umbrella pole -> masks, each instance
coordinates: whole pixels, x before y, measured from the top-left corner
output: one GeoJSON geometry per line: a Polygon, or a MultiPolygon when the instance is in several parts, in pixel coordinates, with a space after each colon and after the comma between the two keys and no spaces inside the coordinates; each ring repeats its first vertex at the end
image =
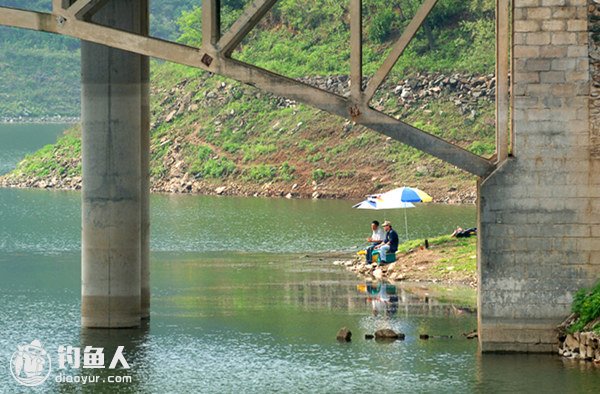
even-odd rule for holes
{"type": "Polygon", "coordinates": [[[408,241],[408,233],[407,218],[407,214],[406,210],[408,209],[404,208],[405,224],[406,241],[408,241]]]}

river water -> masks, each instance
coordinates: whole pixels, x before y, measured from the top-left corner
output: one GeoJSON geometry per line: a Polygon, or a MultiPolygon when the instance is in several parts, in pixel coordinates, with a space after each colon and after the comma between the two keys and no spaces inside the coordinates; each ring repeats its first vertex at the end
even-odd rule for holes
{"type": "MultiPolygon", "coordinates": [[[[470,289],[419,284],[387,286],[362,282],[332,263],[326,252],[340,253],[354,251],[368,234],[368,223],[374,218],[392,220],[403,235],[404,212],[368,212],[351,210],[352,201],[310,201],[273,199],[158,195],[151,196],[152,234],[151,240],[152,306],[150,322],[137,330],[82,330],[79,325],[80,291],[80,194],[76,192],[0,189],[0,392],[26,392],[10,375],[10,361],[19,344],[39,339],[47,350],[51,368],[48,378],[35,392],[310,392],[599,392],[600,369],[548,355],[478,355],[477,343],[461,335],[476,328],[476,318],[466,307],[472,306],[474,294],[470,289]],[[391,328],[406,334],[404,342],[380,343],[363,339],[378,328],[391,328]],[[105,369],[83,368],[85,346],[104,347],[105,369]],[[67,361],[61,369],[59,354],[59,345],[81,347],[81,365],[77,370],[67,361]],[[118,346],[124,346],[124,357],[131,368],[108,369],[118,346]],[[352,343],[336,343],[334,334],[344,325],[353,331],[352,343]],[[71,382],[82,377],[99,379],[99,383],[71,382]],[[424,341],[418,336],[425,333],[438,337],[424,341]],[[112,383],[118,379],[132,380],[125,383],[112,383]]],[[[450,232],[455,225],[470,226],[475,224],[475,208],[428,205],[407,211],[410,237],[433,236],[450,232]]],[[[0,170],[7,171],[26,153],[54,140],[61,127],[11,126],[0,126],[0,170]]]]}

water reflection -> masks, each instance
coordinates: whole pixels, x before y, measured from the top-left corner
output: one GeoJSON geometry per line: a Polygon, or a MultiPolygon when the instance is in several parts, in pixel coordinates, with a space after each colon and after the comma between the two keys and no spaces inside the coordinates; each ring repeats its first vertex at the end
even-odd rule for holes
{"type": "Polygon", "coordinates": [[[392,317],[397,314],[398,308],[398,300],[399,302],[396,286],[385,283],[368,281],[365,285],[361,284],[357,285],[359,292],[365,292],[367,296],[367,303],[370,302],[372,307],[372,312],[373,316],[381,316],[392,317]]]}
{"type": "MultiPolygon", "coordinates": [[[[455,309],[463,304],[456,288],[440,291],[430,285],[404,283],[394,286],[358,281],[354,275],[324,262],[309,260],[297,255],[284,257],[258,254],[229,255],[226,261],[222,255],[154,255],[152,270],[152,318],[150,326],[137,330],[82,330],[79,326],[79,254],[63,255],[37,261],[29,256],[11,256],[0,263],[0,358],[9,360],[16,343],[38,338],[55,354],[60,345],[104,347],[108,364],[117,346],[124,346],[132,382],[121,386],[105,383],[88,385],[47,382],[43,389],[49,392],[247,392],[357,392],[369,387],[381,392],[496,392],[506,387],[519,391],[536,388],[528,382],[536,371],[549,380],[568,379],[557,384],[566,392],[585,391],[600,382],[593,372],[563,365],[558,358],[537,359],[517,356],[504,363],[505,358],[478,358],[476,341],[465,340],[460,334],[476,328],[476,319],[471,313],[457,314],[455,309]],[[389,328],[406,334],[406,340],[388,344],[363,340],[364,335],[380,328],[389,328]],[[344,325],[353,331],[353,342],[341,345],[335,339],[335,334],[344,325]],[[373,316],[373,299],[384,302],[383,311],[373,316]],[[523,377],[514,372],[503,372],[503,377],[496,376],[496,371],[505,371],[512,367],[527,372],[523,377]],[[418,338],[423,332],[435,336],[434,340],[423,341],[418,338]],[[443,335],[453,335],[453,339],[438,339],[443,335]]],[[[22,391],[0,362],[0,388],[13,392],[22,391]]],[[[108,378],[109,370],[84,371],[80,374],[108,378]]],[[[54,380],[60,371],[55,370],[51,376],[54,380]]]]}
{"type": "Polygon", "coordinates": [[[411,316],[445,316],[449,317],[474,315],[477,311],[472,307],[467,305],[467,302],[458,298],[454,300],[450,299],[437,298],[429,293],[429,287],[421,285],[411,284],[393,285],[388,283],[375,281],[366,281],[359,283],[356,287],[358,293],[365,295],[366,304],[370,304],[372,308],[372,314],[376,316],[380,315],[389,317],[398,315],[398,313],[406,317],[411,316]]]}
{"type": "Polygon", "coordinates": [[[569,360],[564,359],[555,355],[543,354],[487,354],[479,357],[478,387],[481,392],[490,392],[502,386],[504,392],[519,392],[528,391],[523,388],[523,380],[527,379],[528,387],[535,388],[538,393],[598,393],[599,387],[600,369],[592,363],[569,360]]]}

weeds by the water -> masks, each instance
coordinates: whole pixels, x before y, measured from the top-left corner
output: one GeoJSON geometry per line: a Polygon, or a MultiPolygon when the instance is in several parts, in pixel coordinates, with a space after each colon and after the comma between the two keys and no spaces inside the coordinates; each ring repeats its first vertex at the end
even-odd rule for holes
{"type": "MultiPolygon", "coordinates": [[[[429,247],[435,250],[437,254],[443,256],[435,261],[434,272],[431,273],[442,276],[450,272],[459,272],[471,275],[475,274],[477,270],[477,260],[476,255],[477,241],[476,237],[464,238],[456,238],[449,235],[445,235],[428,239],[427,240],[429,247]]],[[[398,253],[407,253],[425,247],[425,239],[417,239],[415,240],[410,240],[399,245],[398,253]]]]}
{"type": "MultiPolygon", "coordinates": [[[[429,247],[435,247],[439,253],[447,256],[440,260],[437,268],[440,270],[447,270],[451,265],[456,270],[472,273],[476,273],[476,237],[464,238],[456,238],[449,235],[444,235],[438,237],[427,239],[429,247]]],[[[417,239],[405,242],[399,245],[398,252],[405,253],[425,246],[425,239],[417,239]]]]}
{"type": "Polygon", "coordinates": [[[574,324],[569,327],[569,332],[586,331],[594,331],[600,334],[600,282],[591,289],[580,289],[575,295],[572,306],[572,312],[578,315],[578,318],[574,324]]]}

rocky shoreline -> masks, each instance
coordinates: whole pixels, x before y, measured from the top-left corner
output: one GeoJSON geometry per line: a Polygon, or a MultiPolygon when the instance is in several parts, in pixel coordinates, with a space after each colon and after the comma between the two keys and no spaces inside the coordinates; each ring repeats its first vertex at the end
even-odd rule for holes
{"type": "Polygon", "coordinates": [[[428,249],[419,247],[406,253],[396,253],[397,258],[396,262],[379,266],[376,264],[366,265],[364,255],[358,255],[351,259],[333,261],[332,265],[343,267],[347,270],[354,273],[360,278],[365,280],[380,281],[384,281],[393,284],[399,282],[422,282],[467,285],[472,288],[477,288],[477,276],[475,272],[460,272],[449,265],[445,267],[444,272],[440,272],[436,265],[436,260],[440,260],[436,248],[428,249]]]}
{"type": "Polygon", "coordinates": [[[55,124],[75,124],[80,122],[80,117],[74,117],[57,115],[55,116],[29,117],[25,117],[21,116],[17,117],[0,117],[0,124],[42,124],[46,123],[55,124]]]}
{"type": "Polygon", "coordinates": [[[559,345],[558,354],[566,358],[577,360],[589,361],[594,363],[600,365],[600,335],[594,332],[586,332],[578,332],[562,337],[559,345]]]}
{"type": "MultiPolygon", "coordinates": [[[[277,182],[261,184],[251,184],[232,181],[228,181],[217,184],[209,181],[197,180],[185,175],[182,177],[169,180],[152,181],[150,189],[152,193],[205,195],[218,196],[260,197],[271,198],[302,199],[350,199],[363,198],[363,194],[355,194],[324,187],[316,183],[307,190],[300,190],[297,184],[288,185],[282,182],[277,182]]],[[[0,177],[0,187],[21,189],[30,188],[35,188],[53,190],[80,190],[82,186],[82,176],[69,177],[35,178],[22,179],[5,175],[0,177]]],[[[476,193],[473,186],[472,190],[456,190],[442,189],[436,193],[429,190],[427,191],[434,196],[434,203],[453,204],[474,204],[476,200],[476,193]]]]}
{"type": "Polygon", "coordinates": [[[565,358],[584,361],[589,361],[600,366],[600,334],[591,330],[600,323],[600,317],[585,326],[582,331],[572,333],[568,332],[568,328],[574,324],[579,319],[578,315],[574,313],[562,322],[557,328],[559,344],[558,349],[558,354],[565,358]]]}

